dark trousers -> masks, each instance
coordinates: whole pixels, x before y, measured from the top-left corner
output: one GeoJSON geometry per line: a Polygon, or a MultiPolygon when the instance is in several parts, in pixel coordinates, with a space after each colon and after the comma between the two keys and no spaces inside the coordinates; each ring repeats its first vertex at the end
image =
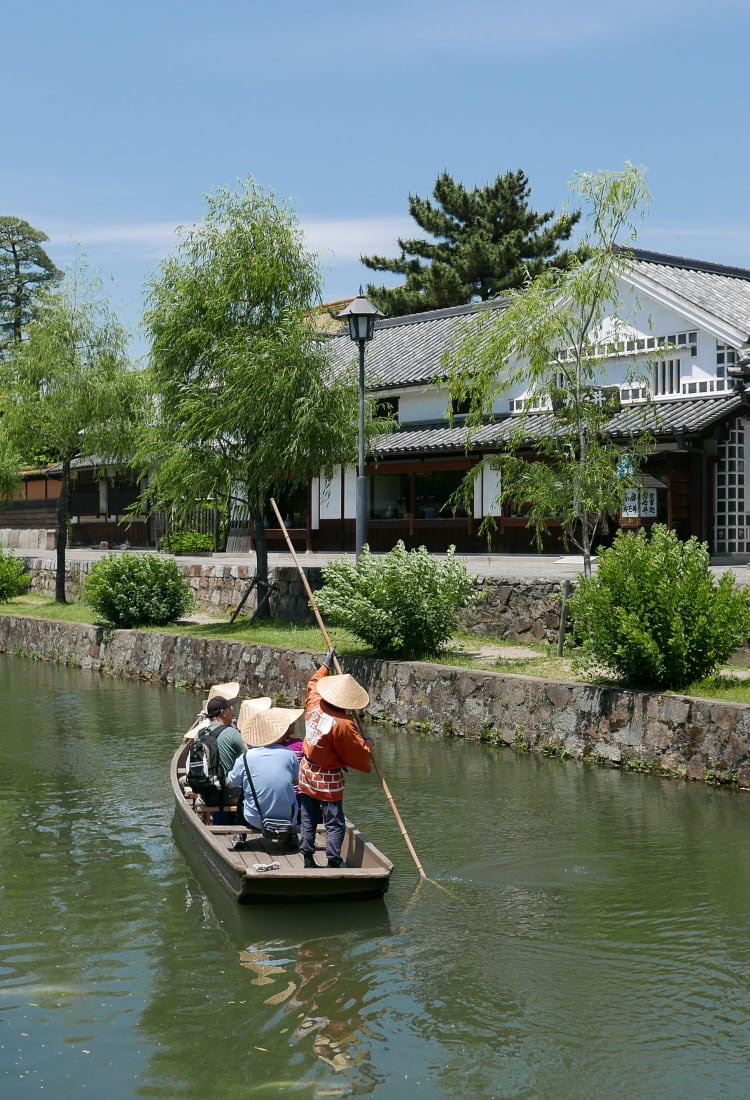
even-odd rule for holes
{"type": "Polygon", "coordinates": [[[326,829],[326,855],[328,860],[340,858],[345,831],[345,822],[342,799],[334,802],[320,801],[302,792],[300,796],[301,818],[301,838],[300,849],[302,853],[312,855],[314,851],[316,827],[322,821],[326,829]]]}

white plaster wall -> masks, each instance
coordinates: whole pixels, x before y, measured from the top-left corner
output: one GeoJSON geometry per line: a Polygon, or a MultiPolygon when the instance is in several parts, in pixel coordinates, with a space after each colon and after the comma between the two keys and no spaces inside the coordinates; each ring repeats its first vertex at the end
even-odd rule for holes
{"type": "Polygon", "coordinates": [[[494,502],[499,498],[501,490],[501,471],[487,466],[483,466],[474,483],[473,515],[475,519],[481,519],[488,515],[499,513],[499,506],[493,506],[494,502]]]}
{"type": "Polygon", "coordinates": [[[341,486],[340,467],[336,467],[330,480],[324,477],[320,477],[319,508],[319,519],[324,520],[335,520],[340,518],[341,512],[341,486]]]}
{"type": "Polygon", "coordinates": [[[446,417],[449,404],[448,391],[444,388],[431,387],[425,390],[415,390],[402,393],[399,399],[399,419],[402,424],[413,422],[429,420],[440,420],[446,417]]]}

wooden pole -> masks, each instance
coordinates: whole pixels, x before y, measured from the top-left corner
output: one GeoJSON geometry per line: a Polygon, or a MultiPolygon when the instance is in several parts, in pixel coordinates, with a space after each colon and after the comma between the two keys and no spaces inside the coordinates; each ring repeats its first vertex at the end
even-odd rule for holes
{"type": "Polygon", "coordinates": [[[567,609],[567,605],[570,589],[570,582],[567,578],[563,583],[562,590],[560,616],[558,634],[557,656],[562,657],[564,649],[564,645],[566,629],[567,609]]]}
{"type": "MultiPolygon", "coordinates": [[[[310,604],[328,649],[332,648],[332,644],[308,581],[297,556],[283,520],[274,499],[272,497],[270,502],[278,520],[281,529],[294,561],[297,567],[310,604]]],[[[415,865],[422,878],[428,878],[417,855],[392,795],[380,768],[374,753],[370,751],[375,771],[415,865]]],[[[341,667],[336,655],[333,655],[337,673],[341,674],[341,667]]],[[[355,714],[356,722],[361,734],[362,730],[359,716],[355,714]]]]}

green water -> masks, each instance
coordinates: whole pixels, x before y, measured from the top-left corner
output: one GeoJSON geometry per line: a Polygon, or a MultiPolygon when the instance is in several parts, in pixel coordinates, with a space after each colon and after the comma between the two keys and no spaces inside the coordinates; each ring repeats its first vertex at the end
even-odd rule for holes
{"type": "Polygon", "coordinates": [[[166,764],[197,708],[197,696],[8,658],[0,658],[0,760],[0,1096],[5,1100],[33,1097],[159,1098],[330,1097],[344,1096],[569,1100],[745,1098],[750,1044],[750,848],[747,835],[750,795],[520,756],[483,746],[426,740],[401,731],[375,730],[379,759],[430,881],[420,885],[410,856],[375,778],[349,774],[345,805],[350,816],[393,859],[396,869],[385,901],[353,905],[240,909],[216,888],[173,833],[166,764]]]}

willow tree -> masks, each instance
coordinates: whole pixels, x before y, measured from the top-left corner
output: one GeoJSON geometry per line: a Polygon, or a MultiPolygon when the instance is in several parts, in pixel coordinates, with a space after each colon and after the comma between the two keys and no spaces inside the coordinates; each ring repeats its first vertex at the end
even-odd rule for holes
{"type": "MultiPolygon", "coordinates": [[[[587,214],[589,227],[583,242],[584,260],[573,259],[566,270],[544,269],[520,289],[510,292],[505,306],[479,318],[457,348],[445,355],[452,399],[470,404],[466,422],[470,435],[487,420],[510,390],[527,394],[504,454],[488,456],[470,472],[463,491],[470,494],[474,479],[486,465],[501,469],[501,491],[489,510],[494,513],[505,501],[524,506],[538,543],[553,521],[560,524],[564,540],[582,551],[585,575],[590,575],[592,545],[597,529],[620,511],[623,489],[640,484],[639,467],[651,446],[650,435],[637,427],[627,445],[628,462],[622,462],[623,448],[609,437],[604,427],[614,412],[603,369],[615,337],[607,325],[620,306],[619,278],[627,259],[627,247],[637,237],[636,218],[649,206],[644,171],[627,163],[621,172],[578,173],[570,186],[587,214]],[[551,410],[540,418],[539,408],[551,410]],[[531,450],[539,460],[528,461],[531,450]]],[[[491,515],[483,524],[486,534],[493,528],[491,515]]]]}
{"type": "Polygon", "coordinates": [[[61,487],[56,513],[57,552],[55,601],[65,603],[65,575],[72,465],[76,458],[96,456],[104,473],[110,463],[113,467],[128,459],[133,426],[143,419],[142,389],[138,375],[129,369],[126,334],[102,293],[100,280],[79,263],[60,285],[41,291],[25,339],[14,347],[11,357],[0,365],[0,382],[4,391],[2,423],[9,443],[30,463],[51,463],[60,465],[61,487]]]}
{"type": "Polygon", "coordinates": [[[221,189],[207,197],[208,210],[202,222],[181,232],[182,239],[150,285],[144,321],[151,343],[150,375],[158,409],[158,422],[145,433],[140,453],[145,466],[150,465],[150,497],[177,516],[186,517],[197,503],[246,504],[254,523],[257,579],[260,586],[269,582],[265,526],[269,497],[303,487],[318,472],[351,460],[356,451],[358,405],[355,373],[332,376],[324,342],[309,321],[311,312],[321,299],[321,280],[315,256],[305,249],[301,230],[293,213],[249,177],[233,192],[221,189]]]}
{"type": "MultiPolygon", "coordinates": [[[[20,474],[22,463],[21,457],[11,444],[6,435],[0,435],[0,500],[11,500],[20,484],[20,474]]],[[[0,402],[0,418],[2,415],[2,402],[0,402]]]]}

